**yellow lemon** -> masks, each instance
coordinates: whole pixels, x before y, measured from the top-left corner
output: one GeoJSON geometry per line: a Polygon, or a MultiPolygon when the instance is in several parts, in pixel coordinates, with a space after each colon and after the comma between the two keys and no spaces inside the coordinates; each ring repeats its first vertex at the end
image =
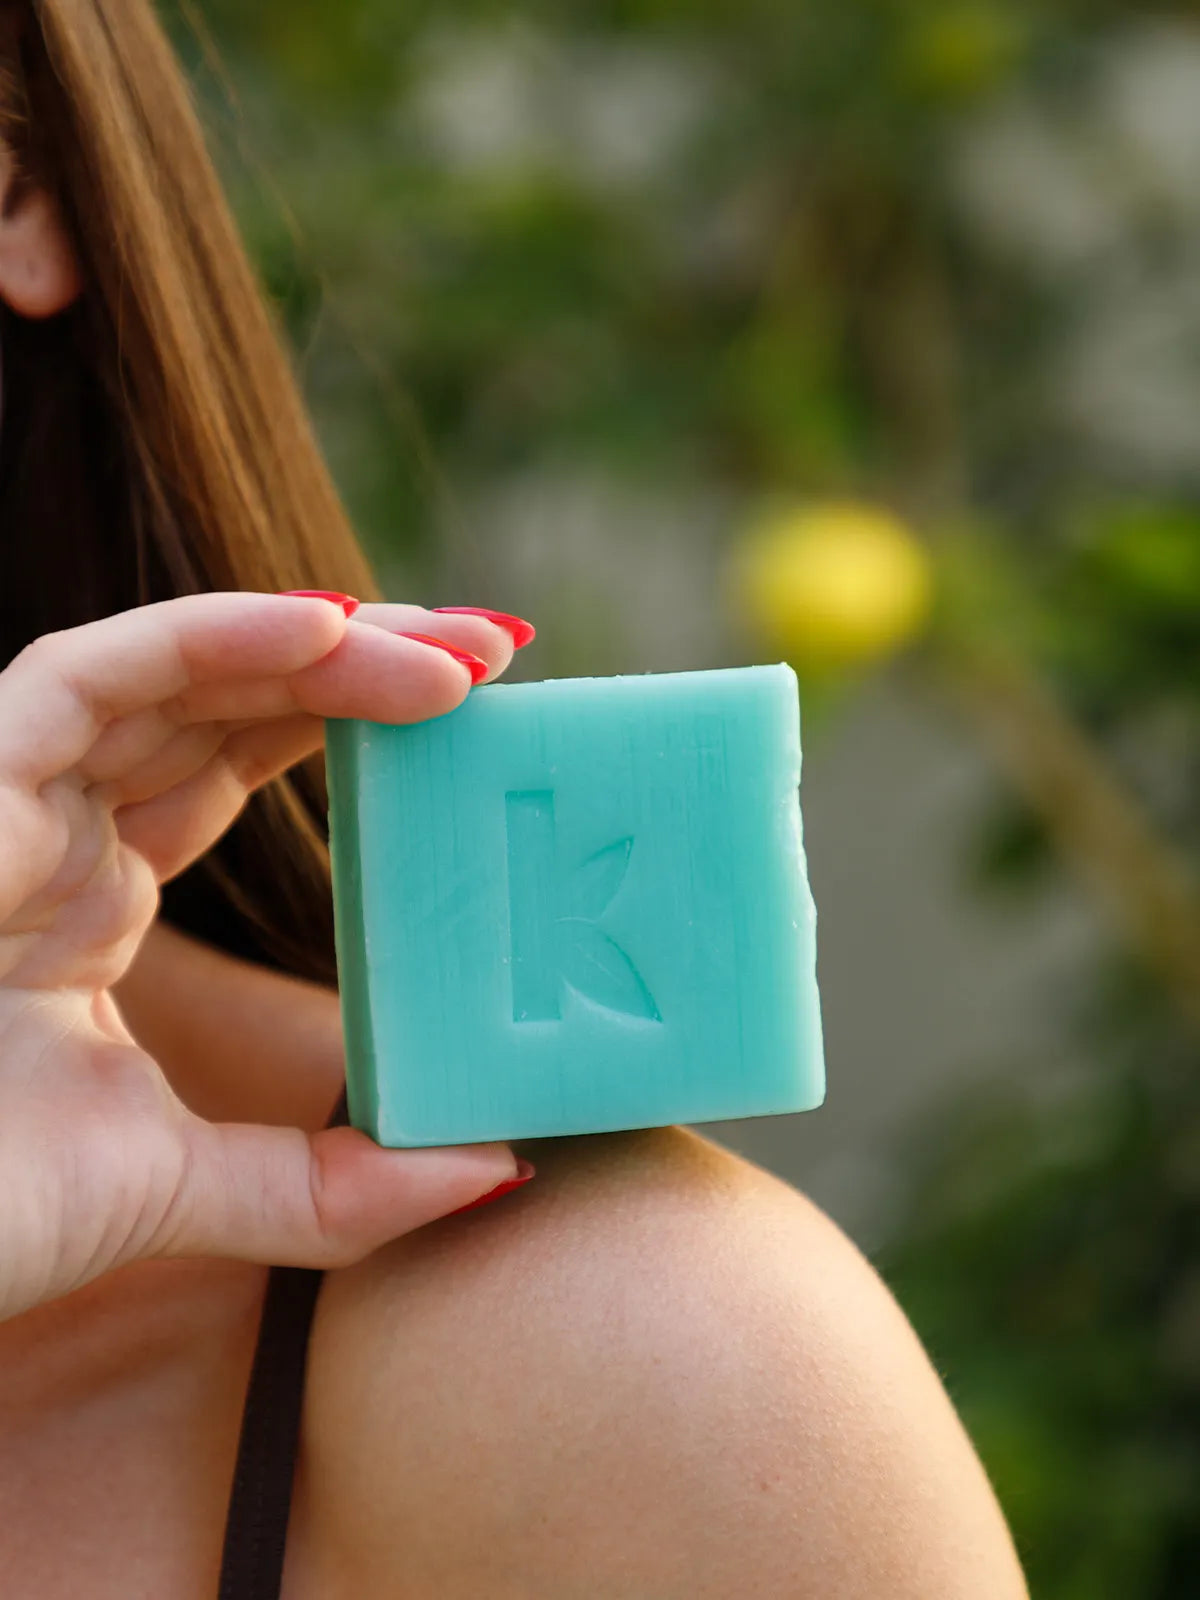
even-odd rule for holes
{"type": "Polygon", "coordinates": [[[745,621],[772,648],[782,650],[799,668],[818,671],[842,668],[885,656],[915,636],[928,616],[932,593],[931,565],[923,547],[901,521],[882,508],[852,503],[821,503],[780,509],[762,518],[743,535],[734,549],[731,573],[735,602],[745,621]]]}

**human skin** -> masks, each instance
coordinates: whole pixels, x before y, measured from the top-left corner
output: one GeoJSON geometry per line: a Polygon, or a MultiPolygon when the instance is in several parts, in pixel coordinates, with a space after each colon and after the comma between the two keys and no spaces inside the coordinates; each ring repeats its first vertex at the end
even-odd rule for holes
{"type": "Polygon", "coordinates": [[[753,1596],[819,1600],[1015,1600],[1026,1593],[1009,1538],[979,1464],[922,1349],[883,1285],[845,1237],[795,1191],[678,1128],[538,1146],[536,1182],[483,1214],[441,1221],[329,1281],[313,1335],[293,1565],[295,1600],[345,1600],[365,1594],[462,1600],[485,1594],[498,1600],[747,1600],[753,1596]]]}
{"type": "MultiPolygon", "coordinates": [[[[286,1585],[289,1600],[385,1595],[414,1600],[638,1600],[698,1596],[1019,1598],[1027,1593],[997,1504],[937,1376],[886,1287],[846,1237],[799,1193],[693,1134],[670,1129],[520,1145],[539,1169],[533,1183],[490,1208],[438,1222],[327,1278],[314,1328],[286,1585]]],[[[144,1033],[179,1028],[164,992],[200,1026],[177,1077],[185,1097],[214,1096],[210,1109],[280,1119],[304,1101],[316,1123],[341,1082],[338,1031],[332,997],[310,985],[263,974],[164,929],[125,988],[124,1003],[144,1033]],[[223,1037],[202,999],[221,982],[237,1032],[223,1037]],[[227,1058],[220,1072],[203,1069],[213,1048],[227,1058]]]]}
{"type": "MultiPolygon", "coordinates": [[[[1026,1592],[1001,1514],[951,1406],[903,1316],[857,1250],[795,1191],[679,1129],[542,1144],[533,1183],[485,1209],[432,1221],[513,1171],[510,1151],[385,1154],[348,1130],[319,1135],[343,1074],[336,996],[207,949],[155,921],[155,883],[202,851],[232,819],[248,785],[316,746],[322,714],[408,717],[446,711],[468,691],[465,671],[444,654],[397,638],[399,630],[441,634],[502,670],[510,642],[483,620],[385,607],[349,622],[327,603],[235,595],[229,628],[153,691],[121,674],[131,652],[164,665],[145,612],[43,642],[0,683],[0,1304],[0,1571],[4,1592],[53,1600],[202,1600],[214,1593],[224,1516],[268,1259],[329,1264],[314,1329],[285,1586],[287,1600],[585,1600],[779,1597],[1016,1600],[1026,1592]],[[232,648],[244,672],[220,682],[232,648]]],[[[0,296],[21,316],[52,316],[79,292],[79,276],[48,198],[29,186],[0,210],[0,296]]],[[[205,595],[178,605],[194,620],[226,602],[205,595]]],[[[0,143],[0,191],[13,169],[0,143]]]]}
{"type": "MultiPolygon", "coordinates": [[[[539,1169],[531,1185],[483,1210],[439,1221],[326,1278],[314,1330],[285,1589],[288,1600],[381,1596],[405,1599],[674,1600],[676,1596],[929,1597],[1016,1600],[1026,1593],[1001,1514],[945,1393],[897,1306],[853,1245],[798,1193],[690,1133],[662,1131],[523,1145],[539,1169]]],[[[216,1262],[144,1262],[0,1328],[0,1510],[14,1591],[75,1596],[83,1570],[95,1596],[210,1595],[262,1285],[260,1268],[216,1262]]],[[[124,1013],[188,1104],[210,1116],[319,1126],[339,1088],[341,1068],[336,998],[317,987],[256,969],[157,927],[118,993],[124,1013]]]]}
{"type": "MultiPolygon", "coordinates": [[[[942,1597],[1015,1600],[1026,1592],[1004,1523],[973,1451],[924,1352],[878,1276],[840,1231],[796,1191],[688,1132],[660,1131],[520,1145],[539,1170],[533,1183],[490,1208],[438,1222],[327,1278],[314,1328],[286,1586],[290,1600],[386,1595],[415,1600],[644,1600],[691,1596],[942,1597]]],[[[337,1022],[330,997],[312,986],[261,974],[165,931],[125,990],[127,1008],[146,1032],[179,1024],[157,997],[168,991],[193,1015],[222,973],[248,1053],[200,1014],[199,1052],[181,1070],[181,1093],[219,1095],[238,1115],[287,1116],[293,1063],[304,1061],[299,1094],[317,1121],[341,1082],[337,1022]],[[202,1070],[203,1052],[220,1043],[229,1057],[220,1074],[202,1070]]]]}

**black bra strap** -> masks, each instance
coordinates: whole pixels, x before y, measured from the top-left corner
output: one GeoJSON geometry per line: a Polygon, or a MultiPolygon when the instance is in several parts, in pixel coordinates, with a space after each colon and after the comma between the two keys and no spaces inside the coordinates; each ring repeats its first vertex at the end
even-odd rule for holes
{"type": "MultiPolygon", "coordinates": [[[[218,1600],[279,1600],[304,1392],[308,1343],[322,1272],[294,1267],[273,1267],[270,1272],[255,1356],[247,1395],[227,1519],[218,1600]]],[[[329,1125],[345,1124],[346,1107],[344,1095],[329,1125]]]]}

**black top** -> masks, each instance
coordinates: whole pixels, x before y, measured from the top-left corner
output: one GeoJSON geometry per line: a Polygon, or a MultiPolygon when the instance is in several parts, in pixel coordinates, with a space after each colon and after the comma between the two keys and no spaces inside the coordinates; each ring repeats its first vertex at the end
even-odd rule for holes
{"type": "MultiPolygon", "coordinates": [[[[271,1267],[245,1406],[225,1531],[218,1600],[279,1600],[304,1392],[309,1335],[323,1274],[313,1269],[271,1267]]],[[[332,902],[328,905],[329,927],[321,927],[321,906],[304,887],[288,892],[289,877],[272,857],[272,798],[262,791],[252,797],[244,813],[210,854],[163,888],[161,915],[181,930],[238,958],[310,978],[333,980],[332,902]],[[286,911],[295,911],[305,963],[289,964],[272,937],[255,926],[254,904],[266,898],[268,889],[286,911]],[[317,956],[327,949],[330,973],[322,974],[317,956]],[[232,882],[248,904],[240,907],[227,886],[232,882]]],[[[292,776],[298,797],[309,807],[314,825],[323,831],[324,815],[299,771],[292,776]]],[[[345,1125],[348,1119],[344,1093],[327,1125],[345,1125]]]]}
{"type": "MultiPolygon", "coordinates": [[[[294,1267],[273,1267],[270,1272],[259,1335],[245,1407],[227,1519],[218,1600],[279,1600],[303,1398],[309,1337],[322,1272],[294,1267]]],[[[331,1127],[347,1122],[344,1095],[330,1122],[331,1127]]]]}

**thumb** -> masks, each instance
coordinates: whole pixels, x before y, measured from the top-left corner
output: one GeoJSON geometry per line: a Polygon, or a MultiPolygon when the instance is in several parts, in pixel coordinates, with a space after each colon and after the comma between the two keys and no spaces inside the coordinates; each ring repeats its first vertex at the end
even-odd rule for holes
{"type": "Polygon", "coordinates": [[[510,1149],[502,1144],[396,1150],[384,1150],[363,1133],[343,1126],[311,1135],[296,1129],[209,1123],[189,1117],[185,1164],[180,1189],[170,1210],[169,1233],[154,1253],[176,1256],[212,1256],[325,1269],[349,1265],[393,1239],[484,1196],[499,1185],[526,1176],[510,1149]]]}

